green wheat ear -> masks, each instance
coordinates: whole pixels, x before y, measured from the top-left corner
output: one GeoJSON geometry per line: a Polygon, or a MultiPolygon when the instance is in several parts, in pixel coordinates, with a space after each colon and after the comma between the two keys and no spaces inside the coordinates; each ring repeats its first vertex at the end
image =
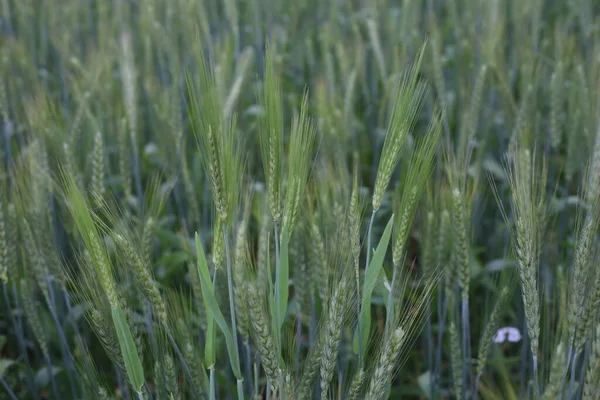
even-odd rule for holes
{"type": "Polygon", "coordinates": [[[125,261],[132,269],[136,280],[143,290],[154,310],[161,324],[166,327],[168,324],[167,311],[165,303],[151,274],[150,267],[139,252],[132,246],[133,240],[129,237],[125,237],[119,234],[112,235],[116,242],[123,252],[125,261]]]}
{"type": "Polygon", "coordinates": [[[261,363],[267,377],[269,386],[274,390],[279,382],[282,367],[276,349],[280,346],[274,342],[273,328],[270,324],[265,309],[262,293],[254,282],[249,282],[245,287],[248,301],[248,314],[250,318],[250,324],[253,342],[260,357],[261,363]]]}
{"type": "Polygon", "coordinates": [[[283,219],[282,230],[291,236],[306,189],[307,181],[309,177],[311,164],[311,157],[316,137],[316,130],[313,121],[309,116],[308,111],[309,106],[307,94],[305,92],[301,105],[299,115],[293,117],[288,154],[288,173],[286,183],[287,184],[283,214],[283,219]]]}
{"type": "Polygon", "coordinates": [[[267,189],[267,198],[272,217],[275,224],[279,224],[281,216],[281,196],[283,145],[284,126],[283,122],[281,82],[278,73],[275,69],[274,55],[272,46],[268,46],[266,52],[265,60],[264,83],[264,87],[260,95],[260,102],[265,111],[265,115],[260,125],[259,136],[263,168],[265,176],[267,189]]]}
{"type": "Polygon", "coordinates": [[[342,331],[348,300],[349,285],[346,281],[346,277],[343,277],[337,285],[330,299],[326,322],[324,327],[325,331],[320,369],[321,380],[320,385],[322,398],[328,398],[338,354],[338,351],[342,337],[342,331]]]}
{"type": "Polygon", "coordinates": [[[535,390],[539,395],[539,386],[537,370],[537,360],[540,331],[540,303],[538,283],[539,262],[547,220],[548,204],[546,198],[546,191],[547,169],[544,159],[540,165],[535,152],[527,147],[523,147],[520,142],[514,141],[511,145],[507,158],[506,167],[510,189],[513,197],[511,203],[515,223],[513,228],[501,202],[495,185],[493,189],[503,217],[506,223],[510,228],[510,234],[516,254],[519,278],[531,351],[533,355],[533,371],[535,390]]]}
{"type": "Polygon", "coordinates": [[[462,394],[464,389],[462,385],[462,378],[461,373],[463,360],[463,355],[461,349],[459,334],[458,334],[455,322],[451,321],[449,326],[450,344],[450,350],[451,366],[453,382],[453,388],[456,399],[462,398],[462,394]]]}
{"type": "Polygon", "coordinates": [[[227,230],[231,228],[235,219],[235,214],[240,198],[240,188],[243,178],[244,160],[240,138],[236,138],[236,123],[233,117],[224,118],[223,113],[222,99],[218,91],[214,67],[206,59],[200,47],[196,53],[199,69],[197,86],[193,75],[189,70],[186,75],[187,85],[190,98],[190,104],[188,109],[192,130],[202,157],[204,168],[209,180],[213,200],[218,216],[227,230]]]}
{"type": "Polygon", "coordinates": [[[418,83],[418,75],[423,57],[425,45],[418,52],[414,65],[402,76],[395,93],[395,99],[387,129],[376,178],[372,201],[373,210],[377,211],[380,207],[383,195],[387,188],[393,172],[399,160],[409,134],[415,123],[427,93],[427,86],[418,83]]]}
{"type": "Polygon", "coordinates": [[[39,314],[35,300],[32,299],[32,294],[30,288],[25,279],[20,279],[20,295],[24,313],[31,328],[35,338],[41,348],[44,355],[48,356],[48,339],[47,334],[39,318],[39,314]]]}
{"type": "Polygon", "coordinates": [[[95,216],[91,212],[72,175],[63,170],[62,175],[65,199],[78,231],[82,238],[85,246],[90,255],[90,260],[94,267],[98,278],[110,305],[112,321],[114,325],[125,366],[130,383],[138,396],[142,396],[141,391],[145,381],[143,368],[136,344],[119,298],[112,265],[106,249],[101,239],[97,226],[94,220],[95,216]]]}
{"type": "Polygon", "coordinates": [[[441,130],[442,114],[436,110],[427,132],[424,137],[418,139],[417,143],[409,163],[408,170],[402,190],[400,194],[396,214],[398,219],[395,223],[395,229],[393,249],[393,261],[394,265],[399,265],[401,260],[404,256],[406,243],[409,236],[411,224],[422,196],[433,170],[435,163],[435,157],[438,147],[438,142],[441,130]]]}
{"type": "Polygon", "coordinates": [[[373,373],[366,398],[371,399],[383,399],[386,392],[387,386],[403,346],[406,340],[406,333],[402,327],[397,327],[384,343],[382,348],[376,368],[373,373]]]}
{"type": "Polygon", "coordinates": [[[543,394],[543,399],[551,400],[560,397],[560,392],[563,387],[564,383],[563,377],[566,371],[567,355],[565,345],[561,340],[556,346],[551,362],[550,372],[547,384],[543,394]]]}
{"type": "Polygon", "coordinates": [[[104,156],[104,150],[103,135],[98,131],[94,137],[94,145],[92,155],[92,174],[91,185],[93,197],[96,199],[102,199],[105,193],[105,185],[104,156]]]}
{"type": "Polygon", "coordinates": [[[244,341],[247,341],[249,337],[249,323],[248,308],[244,298],[245,293],[244,288],[246,281],[250,275],[250,268],[251,262],[249,254],[249,226],[251,197],[248,195],[244,197],[246,203],[243,217],[239,223],[236,232],[233,259],[233,274],[235,302],[237,322],[237,328],[244,341]]]}
{"type": "Polygon", "coordinates": [[[348,400],[355,400],[359,399],[359,398],[365,377],[364,369],[360,368],[354,375],[351,381],[350,386],[348,392],[348,400]]]}
{"type": "Polygon", "coordinates": [[[579,352],[585,344],[589,332],[598,314],[597,309],[593,307],[598,300],[600,288],[592,287],[586,294],[586,287],[589,287],[588,281],[595,278],[593,265],[594,261],[594,243],[600,224],[600,179],[597,175],[597,154],[600,150],[600,144],[596,144],[595,148],[583,179],[585,186],[583,197],[586,202],[587,210],[585,214],[581,213],[578,218],[577,243],[573,259],[572,273],[567,323],[569,328],[570,340],[574,340],[575,350],[579,352]]]}

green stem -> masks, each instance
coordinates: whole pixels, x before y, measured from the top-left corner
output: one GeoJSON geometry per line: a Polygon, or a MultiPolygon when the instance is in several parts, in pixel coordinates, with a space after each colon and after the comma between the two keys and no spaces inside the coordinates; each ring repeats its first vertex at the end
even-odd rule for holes
{"type": "Polygon", "coordinates": [[[237,386],[238,400],[244,400],[244,399],[243,380],[239,379],[237,381],[237,386]]]}
{"type": "MultiPolygon", "coordinates": [[[[426,313],[427,317],[426,324],[426,351],[428,363],[428,368],[433,371],[433,339],[431,317],[431,300],[432,299],[428,298],[426,304],[426,313]]],[[[433,372],[432,375],[428,389],[429,398],[433,399],[434,392],[433,385],[433,372]]]]}
{"type": "MultiPolygon", "coordinates": [[[[538,364],[537,355],[535,354],[534,353],[532,357],[533,361],[533,378],[534,382],[535,392],[536,399],[541,399],[540,390],[538,375],[538,364]]],[[[575,355],[574,359],[574,361],[576,357],[575,355]]]]}
{"type": "Polygon", "coordinates": [[[280,302],[279,300],[281,295],[279,292],[280,270],[280,250],[278,225],[277,222],[274,222],[275,247],[275,264],[276,262],[275,271],[276,275],[275,282],[275,300],[277,311],[277,326],[281,326],[280,320],[279,322],[280,316],[280,302]]]}
{"type": "Polygon", "coordinates": [[[73,356],[70,350],[68,342],[56,310],[55,293],[52,284],[52,280],[50,276],[46,280],[49,296],[48,307],[57,329],[57,333],[59,338],[59,342],[61,346],[61,352],[66,362],[66,366],[69,372],[68,379],[70,389],[73,396],[77,397],[76,393],[77,393],[73,377],[75,374],[75,369],[73,361],[73,356]]]}
{"type": "Polygon", "coordinates": [[[295,375],[296,379],[298,379],[301,367],[300,361],[301,357],[301,350],[302,334],[301,311],[299,311],[297,316],[296,323],[296,340],[295,359],[296,357],[295,364],[295,375]]]}
{"type": "Polygon", "coordinates": [[[573,398],[574,392],[576,370],[578,354],[577,350],[573,350],[573,355],[571,367],[571,371],[569,387],[568,392],[568,399],[570,400],[573,398]]]}
{"type": "Polygon", "coordinates": [[[132,147],[133,153],[133,159],[134,181],[139,202],[143,205],[143,192],[141,179],[140,162],[139,151],[137,145],[137,141],[134,135],[130,135],[130,139],[132,147]]]}
{"type": "Polygon", "coordinates": [[[210,385],[209,399],[212,400],[216,400],[215,387],[215,375],[214,366],[209,367],[210,385]]]}
{"type": "Polygon", "coordinates": [[[252,373],[253,369],[252,356],[250,344],[248,339],[246,338],[244,341],[245,353],[246,357],[245,362],[245,379],[248,381],[249,385],[249,393],[251,394],[253,390],[253,386],[252,373]]]}
{"type": "Polygon", "coordinates": [[[372,229],[374,222],[375,215],[377,211],[378,210],[373,210],[370,220],[368,228],[367,241],[367,251],[365,269],[365,273],[369,267],[371,251],[372,229]]]}
{"type": "Polygon", "coordinates": [[[564,382],[566,380],[569,369],[571,365],[571,362],[573,354],[573,345],[570,345],[567,357],[567,360],[566,367],[562,376],[561,381],[562,382],[564,382]]]}
{"type": "Polygon", "coordinates": [[[44,355],[47,365],[48,374],[51,385],[52,391],[56,397],[56,398],[60,398],[60,393],[57,388],[55,380],[53,371],[52,370],[52,364],[51,359],[49,354],[44,354],[44,355]]]}
{"type": "Polygon", "coordinates": [[[397,274],[400,267],[397,263],[393,268],[392,281],[391,281],[389,293],[386,308],[387,308],[385,325],[384,336],[384,343],[387,339],[387,338],[391,332],[392,328],[391,329],[392,324],[395,320],[395,308],[394,289],[398,278],[397,274]]]}
{"type": "Polygon", "coordinates": [[[463,368],[462,372],[463,388],[463,397],[468,399],[467,391],[469,387],[469,375],[471,359],[470,358],[470,350],[469,346],[470,342],[469,336],[469,314],[468,297],[462,300],[462,310],[461,314],[462,318],[462,333],[463,355],[463,368]]]}
{"type": "Polygon", "coordinates": [[[236,318],[234,297],[233,288],[233,281],[231,261],[230,248],[228,236],[225,228],[223,228],[223,232],[226,252],[227,276],[228,280],[228,285],[229,301],[231,318],[232,330],[233,341],[234,349],[239,359],[238,336],[236,318]]]}
{"type": "Polygon", "coordinates": [[[283,374],[281,370],[279,372],[279,398],[282,400],[286,400],[286,396],[284,380],[283,374]]]}
{"type": "Polygon", "coordinates": [[[433,392],[432,399],[436,399],[439,386],[439,377],[441,368],[442,356],[442,351],[443,335],[445,326],[447,310],[448,309],[447,304],[443,291],[439,291],[438,296],[438,300],[437,305],[439,318],[438,325],[438,330],[436,346],[436,351],[433,378],[433,392]]]}
{"type": "Polygon", "coordinates": [[[4,388],[11,400],[18,400],[18,399],[8,384],[5,380],[1,374],[0,377],[0,382],[4,388]]]}

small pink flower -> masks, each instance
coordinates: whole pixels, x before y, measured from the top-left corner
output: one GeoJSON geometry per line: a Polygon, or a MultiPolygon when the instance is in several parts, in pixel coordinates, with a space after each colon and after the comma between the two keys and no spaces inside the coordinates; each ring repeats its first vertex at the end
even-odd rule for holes
{"type": "Polygon", "coordinates": [[[521,340],[521,334],[518,328],[512,327],[501,327],[495,334],[492,339],[494,343],[504,343],[505,341],[512,342],[517,342],[521,340]]]}

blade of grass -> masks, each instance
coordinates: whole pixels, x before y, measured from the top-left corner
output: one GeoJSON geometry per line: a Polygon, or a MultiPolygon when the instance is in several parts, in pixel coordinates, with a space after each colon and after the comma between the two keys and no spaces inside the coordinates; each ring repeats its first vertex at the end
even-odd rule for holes
{"type": "Polygon", "coordinates": [[[363,285],[363,292],[361,302],[361,310],[358,323],[360,327],[361,336],[359,339],[357,331],[355,334],[353,344],[354,351],[362,360],[364,357],[367,343],[370,331],[371,321],[371,301],[372,293],[380,276],[386,252],[390,241],[392,228],[394,220],[393,214],[386,227],[366,273],[363,285]],[[362,345],[359,347],[359,340],[362,345]]]}
{"type": "Polygon", "coordinates": [[[129,378],[132,386],[136,391],[140,398],[145,379],[143,369],[134,341],[132,334],[123,311],[119,305],[111,307],[112,317],[126,369],[129,378]]]}
{"type": "Polygon", "coordinates": [[[221,311],[215,296],[213,286],[209,276],[208,265],[197,233],[195,237],[198,257],[198,271],[201,282],[204,301],[207,306],[207,319],[210,314],[217,324],[225,337],[226,344],[233,372],[238,380],[243,380],[240,367],[238,354],[235,351],[231,332],[221,311]]]}

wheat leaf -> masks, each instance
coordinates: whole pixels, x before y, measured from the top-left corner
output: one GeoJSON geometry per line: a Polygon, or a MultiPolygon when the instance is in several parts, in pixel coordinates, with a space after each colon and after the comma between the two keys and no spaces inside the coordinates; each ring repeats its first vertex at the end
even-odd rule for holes
{"type": "Polygon", "coordinates": [[[364,355],[369,334],[371,322],[371,301],[372,293],[379,279],[381,273],[386,252],[390,241],[394,218],[393,214],[386,227],[366,272],[363,287],[363,292],[361,302],[361,312],[359,320],[361,339],[361,345],[359,350],[358,339],[358,335],[356,332],[354,336],[353,348],[356,354],[364,355]]]}
{"type": "MultiPolygon", "coordinates": [[[[210,367],[215,364],[215,335],[214,318],[210,307],[207,302],[204,302],[205,308],[207,325],[205,347],[205,361],[207,366],[210,367]]],[[[206,296],[203,291],[208,290],[212,292],[213,289],[212,282],[206,290],[202,279],[204,275],[204,281],[211,282],[206,257],[198,235],[196,232],[195,239],[197,258],[197,268],[201,281],[201,288],[204,299],[206,296]]]]}
{"type": "Polygon", "coordinates": [[[198,258],[198,271],[201,282],[203,296],[207,309],[207,319],[212,317],[219,327],[225,337],[226,344],[233,372],[238,380],[242,380],[242,375],[240,369],[239,358],[234,346],[232,334],[221,311],[215,296],[213,286],[209,275],[208,266],[201,243],[197,234],[195,236],[198,258]]]}
{"type": "Polygon", "coordinates": [[[133,387],[137,392],[141,392],[145,379],[142,365],[134,341],[132,334],[128,325],[123,311],[120,306],[111,307],[112,317],[117,335],[127,374],[133,387]]]}

